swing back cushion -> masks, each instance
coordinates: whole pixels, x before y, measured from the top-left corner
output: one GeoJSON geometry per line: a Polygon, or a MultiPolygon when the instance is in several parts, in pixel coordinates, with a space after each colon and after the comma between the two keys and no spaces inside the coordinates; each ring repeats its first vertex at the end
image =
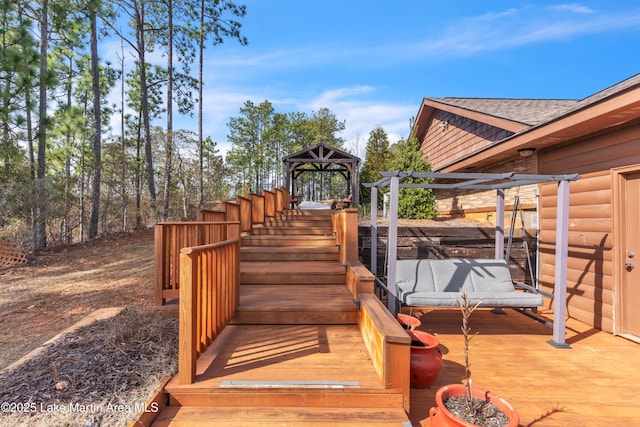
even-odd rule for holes
{"type": "Polygon", "coordinates": [[[515,289],[506,261],[493,259],[419,259],[417,260],[398,260],[396,266],[396,278],[397,296],[402,303],[409,306],[438,307],[456,307],[462,291],[466,292],[471,304],[480,301],[480,306],[487,307],[505,307],[528,308],[542,306],[543,301],[541,295],[529,292],[522,292],[515,289]]]}

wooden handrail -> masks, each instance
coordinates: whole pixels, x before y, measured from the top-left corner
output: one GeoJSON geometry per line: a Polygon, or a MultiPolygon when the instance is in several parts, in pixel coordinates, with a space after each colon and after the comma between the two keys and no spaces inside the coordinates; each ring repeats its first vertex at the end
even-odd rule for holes
{"type": "Polygon", "coordinates": [[[194,221],[190,222],[161,222],[156,224],[154,228],[154,260],[156,289],[155,294],[156,305],[164,305],[167,298],[178,298],[180,285],[180,250],[184,248],[216,243],[226,240],[236,233],[232,228],[238,229],[239,221],[194,221]]]}
{"type": "Polygon", "coordinates": [[[239,299],[239,264],[240,244],[238,223],[236,237],[209,245],[185,248],[180,251],[180,283],[179,340],[178,380],[180,384],[191,384],[195,381],[197,360],[234,316],[239,299]]]}

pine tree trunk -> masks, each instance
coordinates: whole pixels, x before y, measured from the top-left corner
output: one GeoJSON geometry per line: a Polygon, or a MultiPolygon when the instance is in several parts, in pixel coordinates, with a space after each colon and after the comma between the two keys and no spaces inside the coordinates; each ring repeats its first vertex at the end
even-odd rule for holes
{"type": "Polygon", "coordinates": [[[93,128],[93,151],[94,159],[93,166],[94,170],[91,209],[89,228],[89,239],[95,238],[98,234],[101,182],[101,113],[100,90],[100,78],[97,47],[97,32],[96,15],[95,11],[91,11],[90,21],[91,33],[91,58],[92,80],[93,102],[93,113],[94,117],[93,128]]]}
{"type": "Polygon", "coordinates": [[[47,98],[47,79],[48,65],[47,61],[48,39],[48,0],[42,0],[41,8],[40,27],[40,71],[39,94],[39,119],[38,140],[37,169],[35,211],[36,215],[35,219],[36,227],[35,225],[34,247],[39,249],[45,248],[47,243],[46,230],[47,205],[46,200],[45,177],[46,167],[45,158],[46,160],[47,98]]]}

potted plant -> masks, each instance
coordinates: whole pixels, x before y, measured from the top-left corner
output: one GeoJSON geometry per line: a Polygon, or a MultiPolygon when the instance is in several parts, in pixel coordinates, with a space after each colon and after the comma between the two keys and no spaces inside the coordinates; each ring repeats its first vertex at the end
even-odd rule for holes
{"type": "Polygon", "coordinates": [[[517,427],[519,423],[519,415],[508,401],[488,391],[472,386],[469,358],[469,344],[472,337],[469,322],[470,316],[480,303],[470,304],[466,293],[462,293],[461,299],[458,303],[462,313],[462,328],[464,343],[464,356],[465,376],[462,383],[443,386],[435,393],[436,407],[432,407],[430,411],[430,423],[431,427],[454,426],[470,427],[475,426],[498,426],[517,427]]]}

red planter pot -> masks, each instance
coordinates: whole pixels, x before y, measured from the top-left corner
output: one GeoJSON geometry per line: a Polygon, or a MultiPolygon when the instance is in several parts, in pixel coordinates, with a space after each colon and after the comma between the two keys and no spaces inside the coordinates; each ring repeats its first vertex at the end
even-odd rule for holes
{"type": "MultiPolygon", "coordinates": [[[[465,392],[465,386],[462,384],[452,384],[441,387],[437,392],[435,398],[437,406],[430,409],[430,423],[431,427],[472,427],[477,426],[462,420],[454,415],[445,407],[443,402],[450,397],[459,396],[463,396],[465,392]]],[[[487,400],[503,411],[509,419],[509,423],[506,427],[517,427],[519,424],[519,415],[510,403],[502,398],[488,391],[474,387],[472,387],[472,393],[473,397],[487,400]]]]}
{"type": "Polygon", "coordinates": [[[397,319],[400,324],[404,329],[408,330],[412,330],[416,329],[421,326],[421,321],[417,318],[413,316],[401,313],[397,313],[397,319]]]}
{"type": "Polygon", "coordinates": [[[412,340],[411,348],[410,367],[410,386],[413,388],[425,388],[433,384],[437,378],[442,367],[442,354],[439,348],[439,341],[434,335],[418,330],[410,330],[408,332],[412,340]]]}

